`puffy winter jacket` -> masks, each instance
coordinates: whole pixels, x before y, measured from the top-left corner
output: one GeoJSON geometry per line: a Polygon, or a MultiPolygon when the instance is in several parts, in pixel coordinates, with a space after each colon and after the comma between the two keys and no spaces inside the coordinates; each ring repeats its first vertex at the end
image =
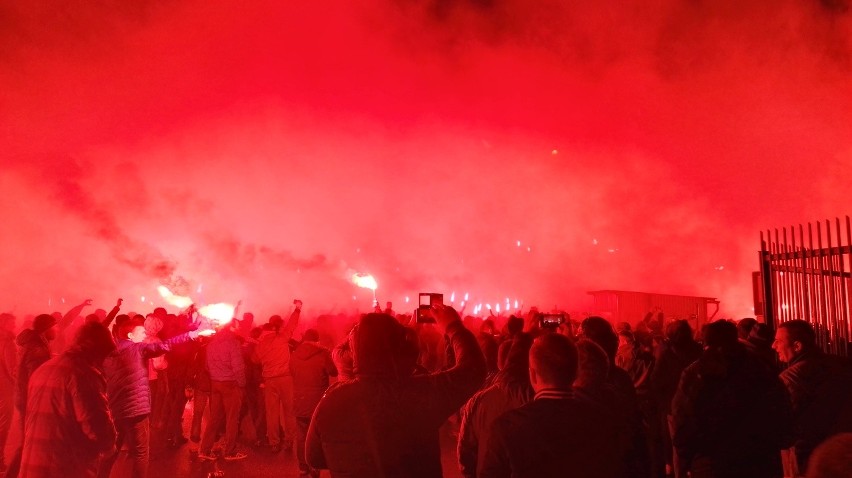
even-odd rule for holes
{"type": "Polygon", "coordinates": [[[296,348],[290,360],[290,368],[293,376],[294,390],[294,398],[293,407],[295,417],[310,417],[329,385],[329,377],[333,377],[338,375],[329,350],[315,342],[304,342],[296,348]]]}
{"type": "Polygon", "coordinates": [[[106,377],[110,409],[115,419],[125,419],[151,414],[150,387],[148,376],[148,359],[162,354],[170,350],[175,345],[192,340],[195,332],[190,332],[156,343],[149,343],[145,342],[135,343],[129,340],[118,340],[116,348],[104,361],[104,373],[106,377]]]}

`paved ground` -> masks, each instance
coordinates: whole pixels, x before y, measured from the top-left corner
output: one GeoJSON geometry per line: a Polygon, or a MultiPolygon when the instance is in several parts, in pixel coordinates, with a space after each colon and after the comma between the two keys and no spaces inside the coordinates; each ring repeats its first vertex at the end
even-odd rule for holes
{"type": "MultiPolygon", "coordinates": [[[[243,443],[240,448],[250,455],[246,459],[235,462],[226,462],[222,460],[216,463],[198,461],[195,455],[197,445],[190,442],[178,448],[168,448],[154,435],[152,439],[149,478],[205,478],[218,466],[226,478],[295,478],[299,476],[296,458],[294,451],[273,454],[263,449],[255,449],[243,443]]],[[[452,434],[451,427],[447,424],[442,431],[442,459],[445,478],[462,478],[457,469],[455,453],[455,438],[452,434]]],[[[6,450],[7,462],[20,442],[20,434],[16,416],[14,420],[6,450]]],[[[124,476],[121,472],[126,465],[124,452],[114,466],[112,477],[124,476]]],[[[191,401],[184,416],[191,417],[191,401]]],[[[325,478],[331,475],[325,470],[321,476],[325,478]]],[[[188,422],[184,428],[188,430],[188,422]]]]}

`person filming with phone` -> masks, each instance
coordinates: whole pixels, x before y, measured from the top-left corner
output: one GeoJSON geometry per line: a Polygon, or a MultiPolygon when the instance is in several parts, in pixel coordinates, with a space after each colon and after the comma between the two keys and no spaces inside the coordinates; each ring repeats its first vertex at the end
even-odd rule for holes
{"type": "Polygon", "coordinates": [[[315,469],[330,469],[332,477],[442,477],[439,427],[479,389],[486,375],[485,360],[473,333],[463,326],[458,314],[452,307],[433,302],[429,307],[421,307],[419,315],[427,314],[448,337],[456,358],[455,366],[445,371],[422,375],[413,375],[419,353],[418,341],[414,330],[403,326],[389,315],[374,313],[363,316],[349,337],[354,360],[355,380],[337,383],[329,389],[318,405],[308,431],[306,450],[307,462],[315,469]]]}

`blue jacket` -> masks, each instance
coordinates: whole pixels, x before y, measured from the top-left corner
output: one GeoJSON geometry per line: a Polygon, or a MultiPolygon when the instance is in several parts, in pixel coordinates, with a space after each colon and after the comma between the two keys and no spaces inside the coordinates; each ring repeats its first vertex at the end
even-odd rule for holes
{"type": "Polygon", "coordinates": [[[104,360],[104,372],[107,382],[107,393],[110,407],[114,420],[125,419],[151,414],[150,388],[148,377],[147,359],[160,355],[170,350],[174,345],[190,341],[194,336],[192,332],[182,334],[158,343],[135,343],[129,340],[123,339],[117,340],[116,349],[104,360]]]}

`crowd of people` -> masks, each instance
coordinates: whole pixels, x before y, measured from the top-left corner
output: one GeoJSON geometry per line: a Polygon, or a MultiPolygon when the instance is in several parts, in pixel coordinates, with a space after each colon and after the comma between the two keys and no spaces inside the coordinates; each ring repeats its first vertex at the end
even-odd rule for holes
{"type": "Polygon", "coordinates": [[[108,312],[100,308],[85,316],[88,300],[67,312],[24,317],[21,329],[12,314],[0,314],[0,451],[4,448],[17,409],[23,439],[8,465],[0,463],[8,478],[148,476],[152,435],[175,449],[194,441],[199,461],[234,461],[249,458],[244,442],[276,454],[293,449],[302,477],[318,477],[323,469],[335,477],[442,477],[440,435],[442,427],[457,429],[457,464],[464,478],[531,477],[729,478],[852,477],[852,369],[845,359],[821,353],[813,326],[804,320],[785,321],[774,331],[753,319],[714,321],[695,330],[686,320],[667,320],[663,313],[650,313],[633,324],[613,324],[601,317],[549,322],[534,310],[523,316],[463,317],[450,306],[434,304],[413,315],[393,313],[392,306],[353,318],[343,337],[336,338],[321,326],[305,329],[297,341],[302,305],[298,299],[286,320],[278,314],[258,325],[250,312],[223,324],[203,318],[192,307],[174,315],[159,307],[146,315],[121,312],[121,300],[108,312]],[[114,466],[123,449],[127,466],[114,466]]]}

